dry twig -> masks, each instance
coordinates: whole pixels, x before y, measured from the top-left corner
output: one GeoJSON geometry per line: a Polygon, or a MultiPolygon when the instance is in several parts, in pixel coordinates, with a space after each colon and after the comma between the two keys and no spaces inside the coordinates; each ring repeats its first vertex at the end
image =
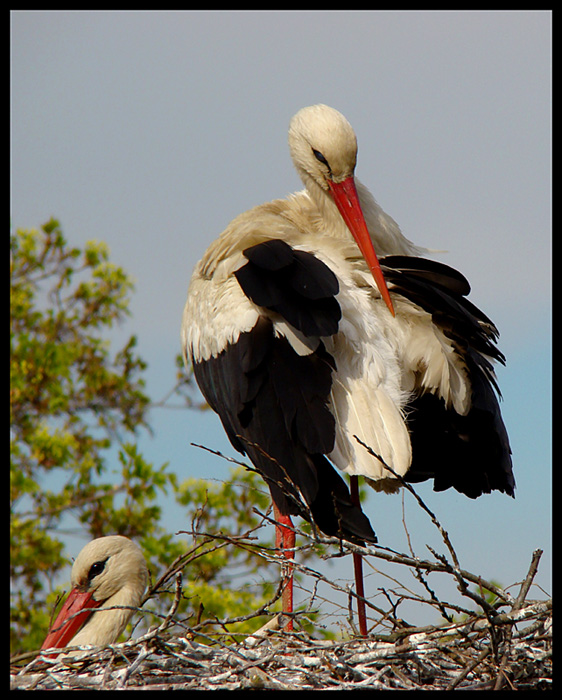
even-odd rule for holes
{"type": "MultiPolygon", "coordinates": [[[[204,552],[225,547],[251,548],[266,560],[282,565],[283,560],[275,550],[256,544],[255,529],[240,537],[196,531],[196,545],[176,560],[151,588],[144,603],[175,577],[176,583],[173,603],[159,625],[138,638],[104,648],[82,649],[79,656],[68,655],[54,660],[28,653],[12,659],[12,688],[17,689],[323,689],[498,689],[507,686],[522,690],[550,688],[552,673],[552,601],[528,599],[542,552],[536,549],[516,599],[505,589],[463,569],[445,529],[410,486],[406,485],[440,532],[451,560],[429,549],[434,559],[421,559],[412,553],[404,554],[379,545],[362,547],[298,530],[299,541],[305,543],[296,549],[295,569],[312,584],[307,605],[294,617],[305,619],[322,600],[319,585],[329,587],[331,603],[338,593],[348,602],[356,595],[348,586],[331,580],[328,576],[297,561],[299,552],[318,543],[336,546],[324,559],[360,552],[368,563],[381,560],[412,571],[426,594],[418,594],[401,584],[398,577],[385,575],[393,587],[379,589],[386,605],[364,599],[374,623],[368,639],[355,639],[352,607],[342,606],[342,620],[349,620],[343,638],[333,641],[315,639],[303,631],[290,634],[279,631],[279,620],[270,609],[280,596],[280,587],[266,605],[250,614],[230,619],[197,621],[189,628],[175,617],[182,594],[181,571],[204,552]],[[438,571],[451,576],[462,596],[477,606],[475,610],[438,598],[423,576],[438,571]],[[441,625],[412,626],[398,616],[398,605],[405,599],[433,608],[446,622],[441,625]],[[229,628],[234,624],[267,615],[273,619],[245,639],[234,635],[229,628]],[[491,592],[498,600],[492,605],[482,592],[491,592]]],[[[262,514],[262,526],[271,519],[262,514]]],[[[314,623],[320,628],[322,617],[314,623]]]]}

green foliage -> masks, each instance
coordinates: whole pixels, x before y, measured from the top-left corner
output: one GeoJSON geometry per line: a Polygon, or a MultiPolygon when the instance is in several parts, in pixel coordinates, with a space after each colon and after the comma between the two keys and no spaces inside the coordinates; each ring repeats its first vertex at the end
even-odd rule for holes
{"type": "Polygon", "coordinates": [[[68,246],[57,221],[51,220],[39,230],[18,230],[11,238],[11,572],[13,593],[12,642],[34,646],[45,630],[44,589],[68,563],[56,530],[74,520],[85,525],[86,534],[91,538],[116,531],[134,537],[146,521],[155,498],[155,490],[172,480],[172,476],[146,465],[131,443],[120,444],[121,480],[111,486],[100,479],[107,471],[107,449],[124,433],[133,436],[144,425],[149,400],[144,391],[144,363],[136,354],[134,336],[113,356],[101,332],[125,318],[132,283],[123,270],[109,262],[106,245],[91,241],[83,251],[68,246]],[[123,505],[115,507],[116,494],[124,494],[123,505]]]}
{"type": "MultiPolygon", "coordinates": [[[[186,587],[191,600],[191,610],[197,610],[200,606],[220,619],[244,615],[265,605],[273,594],[277,582],[278,570],[268,571],[270,580],[262,580],[263,570],[268,568],[266,562],[260,555],[261,547],[267,544],[261,531],[258,543],[251,544],[248,533],[260,527],[261,519],[256,513],[255,508],[265,513],[270,505],[270,499],[263,484],[254,473],[240,467],[232,470],[230,478],[221,483],[197,479],[188,479],[182,483],[178,491],[178,501],[193,513],[192,528],[199,534],[198,541],[208,535],[218,539],[204,546],[204,553],[190,569],[190,581],[186,587]],[[240,538],[240,546],[232,545],[215,548],[222,535],[233,543],[240,538]]],[[[243,624],[232,629],[256,629],[243,624]]]]}
{"type": "MultiPolygon", "coordinates": [[[[184,521],[200,533],[241,535],[260,524],[253,507],[266,511],[270,500],[259,477],[241,469],[223,484],[193,479],[180,484],[165,464],[156,467],[145,460],[136,447],[139,430],[148,428],[149,397],[144,393],[144,361],[137,355],[134,335],[116,352],[112,352],[106,333],[127,316],[132,283],[124,271],[110,262],[106,245],[92,241],[82,250],[68,246],[58,222],[52,219],[39,230],[17,230],[11,237],[11,603],[11,651],[36,650],[43,641],[57,594],[56,583],[69,580],[69,563],[61,537],[64,532],[79,533],[84,540],[115,533],[136,538],[144,550],[154,582],[189,545],[160,526],[164,498],[175,498],[185,511],[184,521]]],[[[262,607],[276,586],[278,566],[267,564],[256,547],[216,541],[201,534],[192,534],[190,540],[197,553],[189,564],[178,614],[187,621],[242,616],[262,607]],[[252,576],[256,579],[251,587],[240,585],[252,576]]],[[[171,602],[170,594],[159,591],[147,607],[164,615],[171,602]]],[[[189,394],[191,377],[184,375],[176,393],[186,399],[189,394]]],[[[245,626],[250,631],[258,626],[254,619],[245,626]]],[[[143,626],[156,622],[147,614],[143,626]]]]}

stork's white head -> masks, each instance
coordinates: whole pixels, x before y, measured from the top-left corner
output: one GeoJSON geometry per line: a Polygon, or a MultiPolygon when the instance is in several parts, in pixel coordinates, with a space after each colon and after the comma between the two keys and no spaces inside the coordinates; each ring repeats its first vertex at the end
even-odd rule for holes
{"type": "Polygon", "coordinates": [[[109,536],[93,540],[83,548],[74,562],[71,578],[72,588],[43,644],[42,649],[88,644],[101,645],[112,643],[118,638],[132,616],[135,607],[139,606],[148,582],[148,571],[144,557],[139,547],[128,538],[121,536],[109,536]]]}
{"type": "Polygon", "coordinates": [[[357,158],[357,142],[355,133],[351,125],[341,113],[327,105],[319,104],[301,109],[291,120],[289,131],[289,147],[294,164],[305,184],[308,185],[307,176],[313,179],[315,183],[325,191],[329,191],[329,182],[339,183],[353,175],[357,158]]]}
{"type": "Polygon", "coordinates": [[[301,109],[291,120],[289,131],[289,145],[293,162],[312,199],[317,205],[327,229],[342,230],[342,219],[353,236],[372,273],[377,286],[392,315],[394,311],[389,292],[377,258],[357,193],[354,174],[357,157],[357,143],[354,130],[344,116],[336,110],[325,105],[320,104],[301,109]],[[342,218],[338,218],[336,208],[342,218]]]}
{"type": "Polygon", "coordinates": [[[144,592],[148,579],[148,573],[144,557],[138,545],[126,537],[116,535],[96,539],[87,544],[81,551],[73,564],[71,576],[72,587],[91,592],[94,601],[104,601],[109,599],[123,587],[128,586],[144,592]]]}

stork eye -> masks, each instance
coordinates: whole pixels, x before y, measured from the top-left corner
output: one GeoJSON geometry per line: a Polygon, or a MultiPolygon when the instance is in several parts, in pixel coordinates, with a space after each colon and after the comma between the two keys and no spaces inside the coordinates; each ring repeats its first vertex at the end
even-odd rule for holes
{"type": "Polygon", "coordinates": [[[88,580],[91,581],[104,570],[107,559],[106,560],[95,562],[90,568],[88,575],[88,580]]]}
{"type": "Polygon", "coordinates": [[[313,148],[312,151],[316,159],[327,167],[330,172],[332,170],[331,169],[327,160],[323,154],[319,151],[313,148]]]}

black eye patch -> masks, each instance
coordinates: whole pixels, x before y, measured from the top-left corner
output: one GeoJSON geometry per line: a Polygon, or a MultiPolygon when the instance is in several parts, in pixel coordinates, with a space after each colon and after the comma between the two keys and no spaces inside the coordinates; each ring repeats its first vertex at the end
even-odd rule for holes
{"type": "Polygon", "coordinates": [[[108,558],[104,560],[96,562],[90,567],[88,574],[88,581],[91,581],[103,571],[108,558]]]}
{"type": "Polygon", "coordinates": [[[323,164],[331,171],[330,166],[327,160],[323,154],[319,151],[313,148],[312,151],[316,159],[323,164]]]}

